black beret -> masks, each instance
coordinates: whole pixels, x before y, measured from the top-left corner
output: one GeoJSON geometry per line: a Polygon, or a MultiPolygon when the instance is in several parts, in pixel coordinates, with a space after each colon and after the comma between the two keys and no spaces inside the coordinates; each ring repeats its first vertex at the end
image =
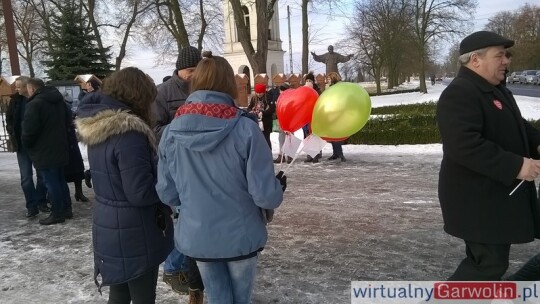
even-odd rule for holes
{"type": "Polygon", "coordinates": [[[488,31],[480,31],[473,33],[466,37],[461,41],[459,51],[460,55],[484,48],[494,46],[503,46],[506,48],[512,47],[514,45],[514,41],[503,37],[496,33],[488,31]]]}

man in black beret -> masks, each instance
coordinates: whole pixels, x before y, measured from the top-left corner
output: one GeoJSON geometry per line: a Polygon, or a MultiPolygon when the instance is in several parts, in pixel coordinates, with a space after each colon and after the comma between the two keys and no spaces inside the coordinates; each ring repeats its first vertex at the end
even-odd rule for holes
{"type": "Polygon", "coordinates": [[[443,157],[440,168],[438,193],[446,232],[465,241],[466,256],[448,280],[478,281],[500,280],[508,268],[510,244],[531,242],[540,235],[536,200],[537,196],[534,180],[540,173],[540,132],[523,119],[511,92],[502,85],[509,60],[506,56],[506,49],[514,45],[513,41],[492,32],[480,31],[465,37],[460,44],[460,69],[457,76],[441,94],[437,107],[437,121],[443,144],[443,157]]]}

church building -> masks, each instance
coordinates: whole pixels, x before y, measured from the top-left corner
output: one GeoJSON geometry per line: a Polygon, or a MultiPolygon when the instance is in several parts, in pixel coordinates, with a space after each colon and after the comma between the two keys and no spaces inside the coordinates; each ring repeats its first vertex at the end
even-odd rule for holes
{"type": "MultiPolygon", "coordinates": [[[[252,85],[254,77],[253,72],[242,46],[238,39],[237,30],[232,9],[229,1],[224,0],[224,27],[225,31],[224,50],[224,57],[231,65],[235,73],[240,74],[246,74],[249,78],[252,85]]],[[[274,13],[269,25],[269,34],[267,64],[267,74],[270,79],[276,74],[284,72],[284,63],[283,56],[285,52],[282,49],[282,42],[280,38],[279,23],[279,16],[278,1],[275,2],[274,9],[274,13]]],[[[252,44],[256,52],[257,42],[257,16],[254,1],[241,0],[244,18],[249,30],[252,44]]]]}

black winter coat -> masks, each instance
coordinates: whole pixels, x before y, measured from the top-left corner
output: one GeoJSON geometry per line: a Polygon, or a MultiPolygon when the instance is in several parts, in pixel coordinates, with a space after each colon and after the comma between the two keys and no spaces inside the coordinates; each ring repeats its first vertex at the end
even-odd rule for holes
{"type": "Polygon", "coordinates": [[[67,122],[66,126],[69,149],[69,161],[68,165],[64,167],[64,174],[66,182],[71,183],[69,182],[81,181],[85,178],[84,173],[85,169],[84,166],[84,162],[79,147],[74,124],[73,123],[73,118],[72,111],[66,103],[67,122]]]}
{"type": "Polygon", "coordinates": [[[159,266],[166,258],[173,248],[173,226],[169,207],[161,203],[155,188],[157,177],[155,139],[153,131],[143,120],[129,112],[129,107],[99,92],[88,97],[79,109],[76,121],[81,141],[88,146],[88,156],[96,200],[93,205],[93,226],[92,230],[93,240],[95,279],[101,273],[103,285],[121,284],[136,278],[159,266]]]}
{"type": "Polygon", "coordinates": [[[6,110],[6,127],[12,146],[14,152],[20,152],[20,149],[22,146],[21,138],[22,134],[22,123],[23,113],[20,112],[23,111],[23,105],[27,102],[25,97],[19,94],[20,93],[16,93],[11,96],[11,100],[6,110]]]}
{"type": "Polygon", "coordinates": [[[185,101],[189,95],[189,83],[179,78],[176,72],[169,80],[157,86],[157,94],[155,102],[152,105],[152,110],[154,118],[154,124],[153,129],[157,137],[157,142],[159,142],[164,129],[173,119],[178,108],[185,103],[185,101]]]}
{"type": "Polygon", "coordinates": [[[55,87],[46,86],[39,89],[30,97],[26,106],[24,117],[22,124],[22,143],[27,150],[31,158],[36,169],[62,168],[69,163],[66,123],[66,109],[63,96],[55,87]]]}
{"type": "Polygon", "coordinates": [[[491,244],[505,244],[531,242],[535,236],[535,229],[540,223],[534,220],[538,217],[536,188],[534,182],[524,182],[512,196],[508,195],[521,180],[516,179],[525,157],[539,158],[540,133],[524,120],[512,95],[504,86],[492,86],[484,78],[463,66],[457,76],[443,92],[440,97],[437,108],[437,120],[443,144],[443,156],[439,177],[439,198],[446,232],[452,235],[468,241],[491,244]]]}
{"type": "Polygon", "coordinates": [[[250,112],[256,109],[258,103],[262,103],[262,107],[258,110],[263,113],[262,114],[261,122],[262,120],[264,130],[271,132],[274,118],[276,111],[276,100],[273,100],[271,95],[268,91],[260,98],[256,95],[252,96],[248,105],[247,111],[250,112]]]}

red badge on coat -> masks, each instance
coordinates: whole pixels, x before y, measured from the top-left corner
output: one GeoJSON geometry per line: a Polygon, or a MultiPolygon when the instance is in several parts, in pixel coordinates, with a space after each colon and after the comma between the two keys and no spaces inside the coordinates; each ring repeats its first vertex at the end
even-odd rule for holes
{"type": "Polygon", "coordinates": [[[493,100],[493,104],[500,110],[502,110],[503,107],[501,102],[498,100],[493,100]]]}

